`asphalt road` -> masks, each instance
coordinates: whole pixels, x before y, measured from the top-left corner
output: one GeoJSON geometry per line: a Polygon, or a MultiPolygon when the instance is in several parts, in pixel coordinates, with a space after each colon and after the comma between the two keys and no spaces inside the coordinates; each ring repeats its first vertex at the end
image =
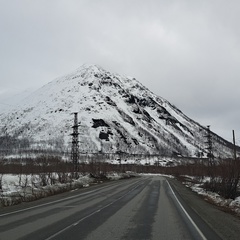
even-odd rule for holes
{"type": "Polygon", "coordinates": [[[185,188],[164,177],[156,176],[150,176],[148,177],[135,178],[127,180],[116,181],[89,188],[62,194],[30,203],[22,204],[18,206],[6,208],[0,210],[0,240],[29,239],[33,240],[44,239],[69,239],[106,240],[123,239],[134,240],[161,239],[165,240],[188,239],[209,239],[213,240],[224,239],[221,234],[221,238],[213,229],[213,226],[210,224],[194,210],[187,201],[191,198],[189,197],[185,199],[178,193],[185,188]]]}

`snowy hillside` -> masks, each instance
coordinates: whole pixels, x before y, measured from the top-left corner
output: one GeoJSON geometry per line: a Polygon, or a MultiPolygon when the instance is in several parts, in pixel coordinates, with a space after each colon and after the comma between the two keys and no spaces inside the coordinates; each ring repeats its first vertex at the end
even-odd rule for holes
{"type": "MultiPolygon", "coordinates": [[[[78,117],[80,125],[79,130],[80,152],[103,152],[114,153],[119,151],[131,153],[142,153],[166,155],[179,154],[186,156],[195,156],[203,151],[206,156],[206,129],[186,116],[178,109],[164,99],[151,92],[134,78],[126,77],[111,73],[95,65],[83,65],[75,71],[62,77],[58,78],[44,86],[22,101],[16,109],[0,115],[1,124],[0,127],[0,135],[4,140],[4,137],[9,136],[19,139],[28,139],[31,148],[47,146],[52,146],[52,148],[69,148],[73,122],[73,112],[78,112],[78,117]]],[[[224,157],[231,155],[231,151],[228,147],[230,144],[213,133],[214,155],[224,157]]]]}

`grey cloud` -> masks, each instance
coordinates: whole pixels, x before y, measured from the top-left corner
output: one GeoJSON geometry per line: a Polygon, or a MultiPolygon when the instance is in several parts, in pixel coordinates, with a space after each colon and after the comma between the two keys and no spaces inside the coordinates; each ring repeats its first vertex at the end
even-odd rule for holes
{"type": "Polygon", "coordinates": [[[212,125],[216,132],[225,136],[228,129],[236,129],[236,134],[240,135],[238,122],[240,114],[238,113],[239,87],[240,44],[239,13],[240,2],[236,0],[229,2],[215,0],[211,1],[171,0],[167,1],[153,0],[115,0],[67,0],[45,0],[39,1],[14,0],[10,1],[0,1],[0,50],[1,54],[0,77],[1,89],[12,89],[23,90],[29,87],[39,87],[55,78],[64,74],[78,67],[84,63],[96,63],[109,70],[121,74],[135,77],[156,94],[165,98],[177,106],[184,112],[198,122],[212,125]]]}

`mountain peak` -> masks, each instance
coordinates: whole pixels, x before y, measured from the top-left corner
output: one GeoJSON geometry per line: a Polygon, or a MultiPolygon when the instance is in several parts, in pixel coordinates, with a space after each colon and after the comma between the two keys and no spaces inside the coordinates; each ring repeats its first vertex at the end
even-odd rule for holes
{"type": "Polygon", "coordinates": [[[94,72],[98,73],[96,72],[101,72],[106,71],[99,65],[90,63],[86,63],[82,65],[76,70],[81,71],[85,71],[94,73],[94,72]]]}
{"type": "MultiPolygon", "coordinates": [[[[206,129],[199,124],[189,118],[166,100],[156,95],[150,91],[135,79],[126,77],[108,72],[98,65],[94,64],[84,64],[73,72],[57,79],[44,86],[38,90],[15,109],[7,114],[0,115],[0,120],[2,124],[0,128],[0,138],[2,133],[19,139],[28,138],[34,143],[29,147],[34,147],[38,141],[42,145],[51,146],[55,145],[61,148],[68,148],[71,141],[71,135],[73,121],[71,113],[78,112],[81,125],[79,139],[81,143],[80,152],[91,152],[95,153],[99,151],[113,153],[119,152],[159,154],[168,156],[175,153],[185,156],[194,156],[203,152],[206,157],[205,142],[206,129]]],[[[229,148],[226,143],[222,138],[215,136],[218,155],[225,156],[229,155],[229,148]]]]}

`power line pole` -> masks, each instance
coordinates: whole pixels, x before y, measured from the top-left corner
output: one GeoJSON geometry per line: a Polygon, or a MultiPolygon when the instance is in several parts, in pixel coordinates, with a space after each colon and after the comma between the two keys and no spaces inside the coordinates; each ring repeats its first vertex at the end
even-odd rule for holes
{"type": "Polygon", "coordinates": [[[207,128],[207,132],[206,139],[207,137],[207,142],[204,142],[207,144],[207,148],[206,148],[208,151],[208,157],[210,166],[214,165],[213,164],[213,157],[214,159],[213,153],[212,138],[211,132],[210,129],[210,125],[208,125],[207,128]]]}
{"type": "Polygon", "coordinates": [[[77,173],[79,169],[78,170],[79,164],[79,145],[78,134],[79,136],[78,129],[79,126],[78,121],[78,114],[76,111],[74,114],[74,125],[72,126],[73,130],[72,137],[72,145],[71,154],[71,158],[73,165],[73,177],[76,178],[77,178],[77,173]]]}
{"type": "Polygon", "coordinates": [[[233,146],[234,150],[233,148],[234,152],[234,160],[237,160],[236,147],[235,138],[235,134],[234,130],[232,130],[233,136],[233,146]]]}

